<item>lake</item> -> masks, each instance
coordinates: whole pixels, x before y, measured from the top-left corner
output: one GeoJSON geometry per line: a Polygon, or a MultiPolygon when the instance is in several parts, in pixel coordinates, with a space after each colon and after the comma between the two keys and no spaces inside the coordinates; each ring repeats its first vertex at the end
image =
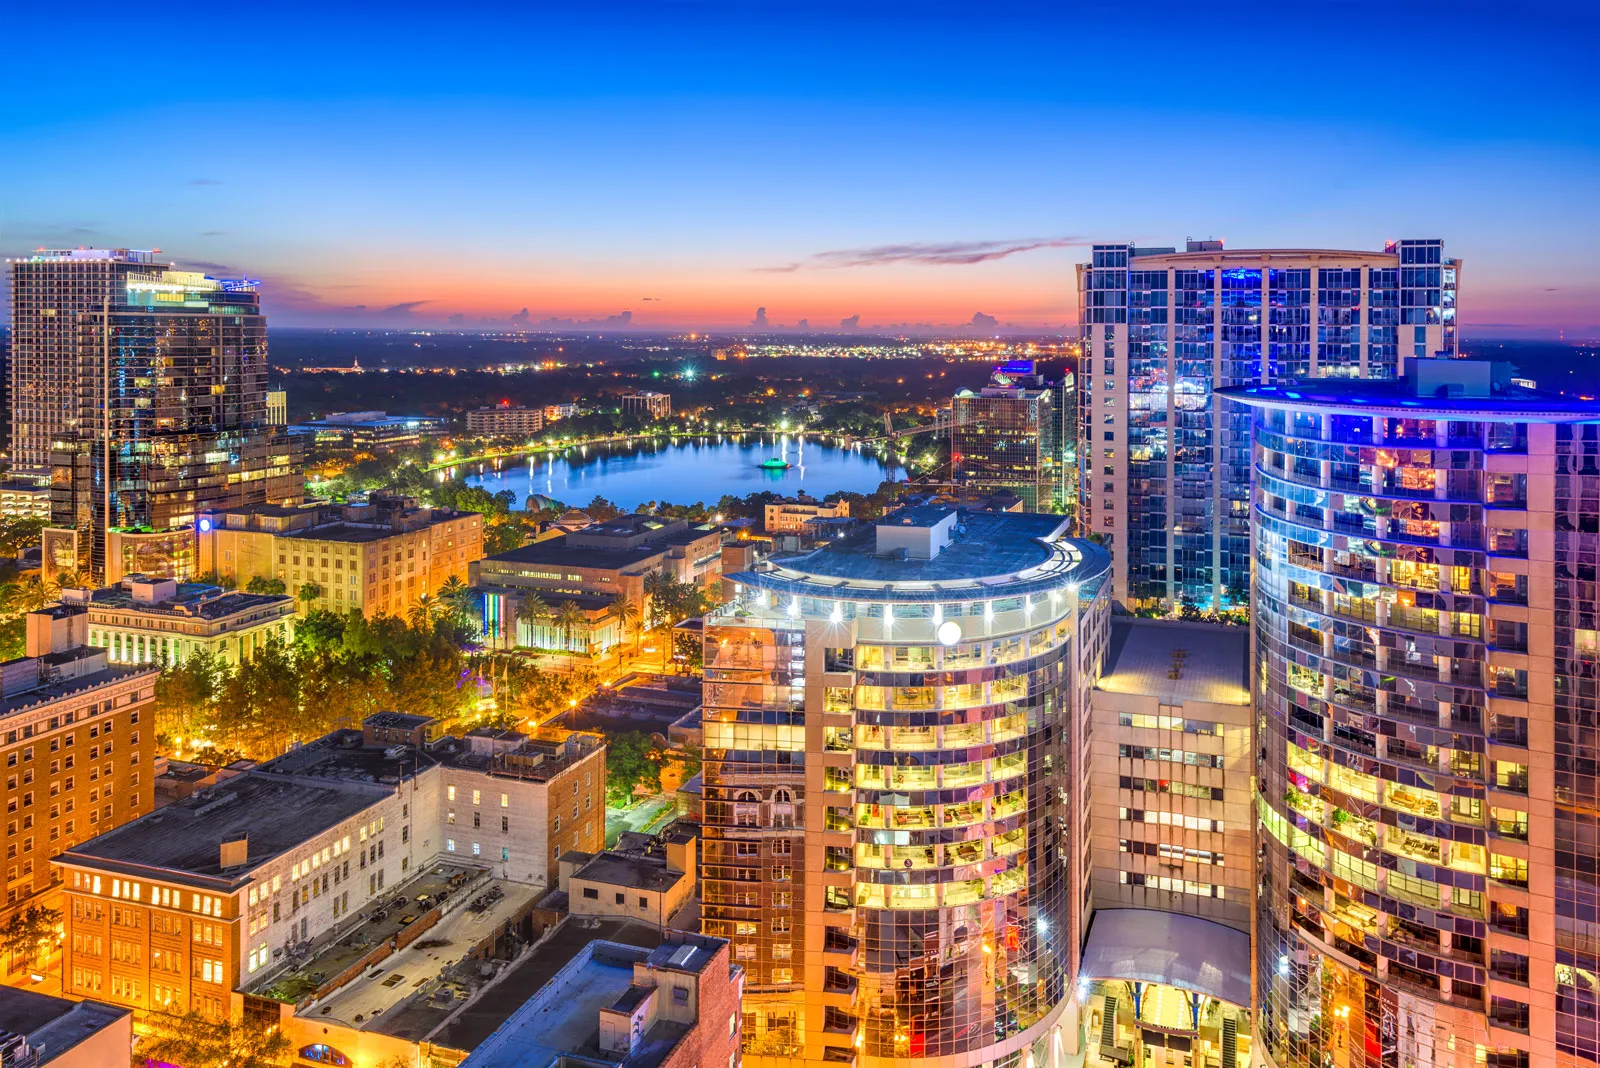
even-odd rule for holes
{"type": "Polygon", "coordinates": [[[495,493],[508,489],[515,493],[519,508],[531,494],[542,494],[575,508],[582,508],[598,494],[628,511],[645,502],[713,505],[724,495],[744,496],[767,489],[791,497],[802,490],[818,499],[834,491],[872,493],[884,480],[905,478],[905,472],[871,454],[786,436],[747,436],[736,438],[713,437],[668,441],[653,439],[585,447],[486,464],[470,464],[454,470],[467,475],[467,481],[495,493]],[[760,464],[776,456],[792,465],[783,471],[764,468],[760,464]]]}

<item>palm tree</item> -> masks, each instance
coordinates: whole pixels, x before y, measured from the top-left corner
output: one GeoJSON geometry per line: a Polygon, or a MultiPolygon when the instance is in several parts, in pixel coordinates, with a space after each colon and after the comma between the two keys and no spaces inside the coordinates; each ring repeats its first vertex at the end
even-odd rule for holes
{"type": "Polygon", "coordinates": [[[437,596],[439,601],[464,620],[470,618],[473,609],[476,605],[477,595],[476,591],[456,576],[452,575],[441,584],[437,596]]]}
{"type": "Polygon", "coordinates": [[[420,630],[431,629],[436,621],[440,616],[444,608],[440,601],[427,593],[423,593],[416,598],[409,614],[409,621],[412,627],[420,630]]]}
{"type": "Polygon", "coordinates": [[[553,623],[561,637],[561,643],[568,656],[568,664],[571,665],[571,658],[570,640],[572,632],[586,620],[585,614],[575,601],[563,601],[554,614],[553,623]]]}
{"type": "Polygon", "coordinates": [[[625,636],[631,633],[637,656],[639,638],[641,631],[642,612],[639,604],[624,594],[618,594],[612,606],[612,614],[621,624],[625,636]]]}
{"type": "MultiPolygon", "coordinates": [[[[517,602],[515,610],[515,622],[527,624],[530,630],[530,645],[534,645],[533,630],[552,614],[548,605],[537,592],[531,590],[523,593],[517,602]]],[[[511,644],[515,646],[515,633],[513,632],[511,644]]]]}

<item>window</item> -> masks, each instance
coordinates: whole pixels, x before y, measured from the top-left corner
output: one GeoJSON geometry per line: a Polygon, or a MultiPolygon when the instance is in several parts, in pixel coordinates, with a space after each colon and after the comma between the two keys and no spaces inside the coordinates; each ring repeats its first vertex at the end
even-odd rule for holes
{"type": "Polygon", "coordinates": [[[591,887],[584,887],[582,893],[583,898],[590,900],[597,900],[598,896],[598,892],[597,888],[591,887]]]}

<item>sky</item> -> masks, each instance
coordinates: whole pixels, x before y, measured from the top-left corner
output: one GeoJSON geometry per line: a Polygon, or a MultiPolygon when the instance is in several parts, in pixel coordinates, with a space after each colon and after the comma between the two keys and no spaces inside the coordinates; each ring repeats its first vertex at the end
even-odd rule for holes
{"type": "Polygon", "coordinates": [[[1387,239],[1438,236],[1463,263],[1463,335],[1600,337],[1600,16],[1589,3],[1320,2],[961,4],[855,1],[373,5],[146,6],[76,2],[10,5],[0,17],[0,56],[9,75],[0,106],[0,254],[63,246],[158,247],[181,265],[259,279],[273,325],[734,329],[754,322],[825,329],[922,324],[1036,331],[1076,323],[1074,268],[1094,240],[1169,245],[1215,236],[1231,247],[1380,248],[1387,239]]]}

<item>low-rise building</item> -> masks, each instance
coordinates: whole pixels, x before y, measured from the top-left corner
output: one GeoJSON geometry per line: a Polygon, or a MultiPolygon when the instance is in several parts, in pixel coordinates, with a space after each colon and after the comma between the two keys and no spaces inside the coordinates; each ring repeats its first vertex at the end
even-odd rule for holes
{"type": "Polygon", "coordinates": [[[288,433],[309,443],[308,452],[312,459],[349,458],[362,454],[381,456],[401,448],[411,447],[448,432],[448,420],[439,416],[391,415],[383,411],[358,411],[331,414],[321,419],[311,420],[288,426],[288,433]]]}
{"type": "Polygon", "coordinates": [[[235,666],[270,642],[289,643],[293,636],[294,599],[286,595],[256,594],[229,591],[219,586],[143,576],[125,576],[117,585],[98,590],[63,590],[61,596],[63,609],[86,616],[88,646],[104,649],[113,664],[180,664],[200,651],[235,666]]]}
{"type": "Polygon", "coordinates": [[[574,403],[562,403],[546,405],[543,410],[544,423],[549,423],[573,417],[579,414],[579,406],[574,403]]]}
{"type": "Polygon", "coordinates": [[[59,850],[148,813],[153,806],[155,741],[153,704],[157,671],[151,667],[111,665],[104,650],[85,647],[86,616],[54,605],[26,616],[26,656],[0,664],[0,755],[6,766],[7,845],[5,914],[52,890],[50,857],[59,850]]]}
{"type": "Polygon", "coordinates": [[[621,597],[647,611],[644,581],[648,573],[665,570],[679,581],[711,586],[720,581],[723,532],[719,526],[641,515],[626,515],[476,561],[471,570],[472,584],[482,593],[484,632],[499,645],[565,649],[574,652],[599,653],[626,638],[623,621],[612,608],[621,597]],[[574,601],[583,619],[564,630],[556,624],[554,613],[564,601],[574,601]],[[552,612],[541,618],[532,618],[518,608],[531,592],[552,612]]]}
{"type": "MultiPolygon", "coordinates": [[[[340,973],[311,982],[298,965],[375,919],[394,928],[363,947],[412,938],[454,906],[439,907],[444,899],[478,886],[498,903],[510,896],[527,905],[553,883],[563,852],[600,849],[604,835],[604,747],[594,735],[549,732],[536,737],[444,738],[429,746],[368,744],[361,730],[335,733],[64,851],[55,858],[64,898],[63,989],[71,996],[99,998],[133,1010],[199,1011],[216,1018],[234,1013],[236,993],[294,1003],[340,973]]],[[[362,949],[345,966],[363,961],[362,949]]]]}
{"type": "Polygon", "coordinates": [[[288,593],[302,604],[343,612],[359,608],[366,616],[405,614],[422,594],[435,594],[449,577],[468,580],[470,565],[483,555],[483,519],[482,515],[421,506],[414,498],[375,494],[363,505],[260,506],[205,514],[199,521],[200,571],[219,573],[241,587],[254,577],[282,580],[288,593]]]}
{"type": "Polygon", "coordinates": [[[122,1065],[127,1059],[133,1041],[132,1014],[126,1009],[90,1000],[79,1001],[11,987],[0,987],[0,1063],[9,1068],[104,1068],[109,1065],[122,1065]]]}
{"type": "Polygon", "coordinates": [[[545,422],[545,414],[543,408],[502,405],[480,408],[466,413],[466,426],[469,434],[484,437],[512,437],[536,434],[542,430],[545,422]]]}
{"type": "Polygon", "coordinates": [[[695,897],[697,842],[695,835],[679,832],[660,840],[644,837],[643,841],[626,841],[634,836],[625,834],[618,847],[594,854],[575,850],[561,857],[557,888],[567,895],[567,909],[571,916],[629,918],[664,928],[695,897]]]}
{"type": "Polygon", "coordinates": [[[801,493],[793,498],[780,498],[764,506],[764,526],[768,534],[788,533],[797,534],[804,532],[807,521],[818,518],[848,518],[850,513],[848,501],[824,502],[801,493]]]}
{"type": "Polygon", "coordinates": [[[669,932],[653,951],[607,941],[591,942],[470,1054],[461,1068],[544,1068],[552,1064],[574,1063],[609,1068],[718,1068],[737,1065],[741,1039],[740,1003],[744,977],[743,968],[731,961],[727,940],[682,932],[669,932]]]}
{"type": "Polygon", "coordinates": [[[642,391],[624,395],[621,399],[621,409],[624,414],[638,414],[650,419],[663,419],[672,415],[671,399],[669,394],[653,391],[642,391]]]}

